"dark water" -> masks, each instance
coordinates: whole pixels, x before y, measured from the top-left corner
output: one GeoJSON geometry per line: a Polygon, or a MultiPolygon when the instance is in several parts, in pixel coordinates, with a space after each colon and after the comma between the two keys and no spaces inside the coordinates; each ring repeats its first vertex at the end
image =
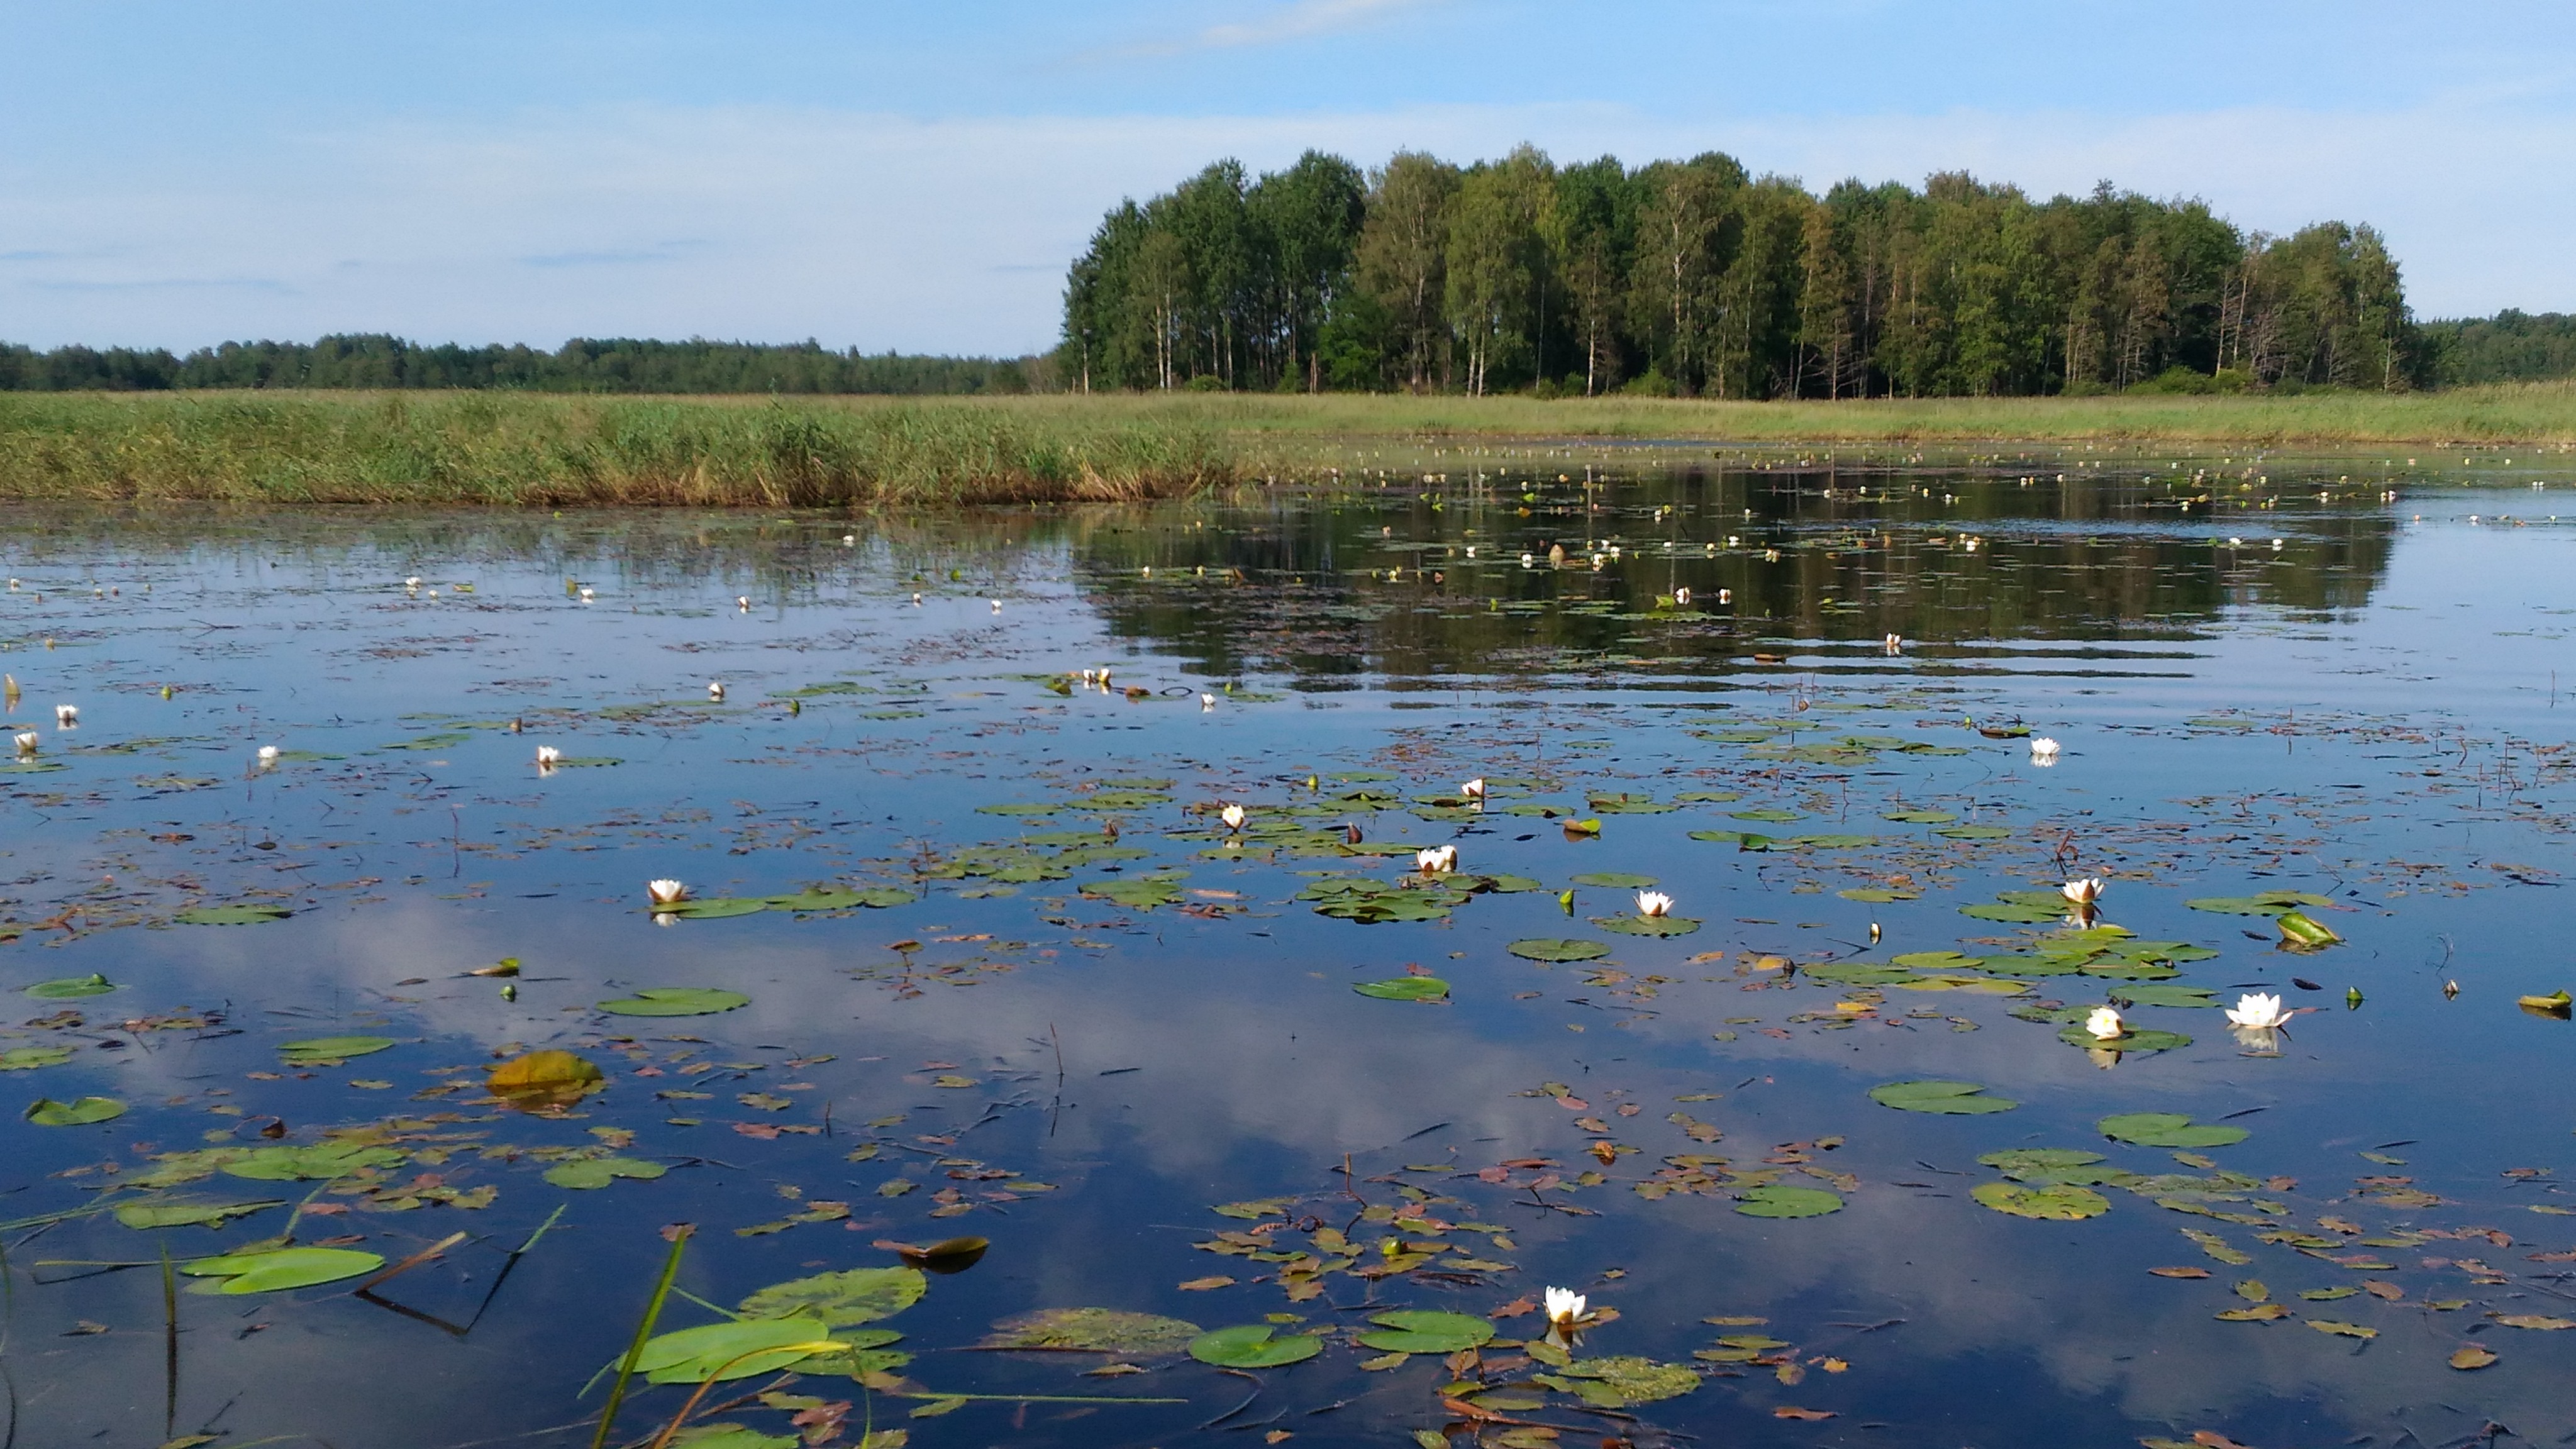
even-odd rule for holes
{"type": "MultiPolygon", "coordinates": [[[[987,1237],[984,1258],[868,1328],[901,1333],[868,1390],[843,1373],[737,1379],[705,1400],[747,1446],[814,1400],[926,1445],[1314,1442],[2063,1445],[2224,1437],[2253,1446],[2576,1439],[2576,1119],[2568,1022],[2516,1003],[2565,988],[2574,548],[2551,511],[2573,474],[2520,459],[2187,459],[1653,469],[1650,453],[1592,487],[1554,465],[1247,501],[862,524],[817,517],[13,513],[0,630],[38,751],[4,782],[6,1016],[0,1152],[13,1444],[584,1444],[666,1252],[665,1225],[695,1225],[662,1331],[705,1325],[769,1284],[902,1262],[886,1244],[987,1237]],[[972,1351],[1003,1318],[1084,1306],[1324,1336],[1314,1358],[1246,1374],[1180,1354],[972,1351]],[[364,1276],[270,1293],[164,1293],[163,1267],[277,1244],[287,1233],[400,1261],[459,1232],[461,1243],[356,1297],[364,1276]],[[2129,1053],[2061,1040],[2085,1007],[2179,987],[2280,992],[2302,1015],[2242,1041],[2210,1006],[2133,1004],[2129,1053]],[[597,1062],[607,1089],[551,1116],[501,1105],[483,1070],[538,1047],[597,1062]],[[1352,1341],[1389,1308],[1500,1315],[1480,1356],[1392,1358],[1352,1341]],[[644,883],[661,876],[706,902],[865,886],[904,903],[655,920],[644,883]],[[1960,914],[2074,876],[2105,878],[2097,931],[1960,914]],[[2294,953],[2273,919],[2184,903],[2296,891],[2341,944],[2294,953]],[[2099,1120],[2137,1112],[2243,1129],[2241,1142],[2174,1149],[2106,1138],[2099,1120]],[[2011,1110],[1956,1116],[1882,1107],[1871,1088],[1926,1079],[1976,1084],[2011,1110]],[[1553,1284],[1615,1310],[1556,1365],[1531,1305],[1553,1284]],[[606,1015],[595,1004],[662,987],[720,987],[749,1004],[685,1018],[606,1015]],[[293,1181],[235,1173],[259,1147],[379,1148],[293,1181]],[[263,1202],[228,1226],[129,1227],[118,1206],[263,1202]],[[1632,935],[1634,888],[1580,876],[1651,876],[1690,933],[1632,935]],[[351,1035],[395,1042],[333,1065],[291,1065],[281,1044],[351,1035]],[[39,1126],[18,1110],[93,1095],[124,1105],[110,1122],[39,1126]],[[663,1170],[582,1189],[546,1177],[585,1156],[663,1170]],[[293,914],[246,926],[173,923],[182,911],[247,903],[293,914]],[[1459,871],[1423,891],[1408,848],[1448,844],[1459,871]],[[30,1000],[17,990],[95,972],[112,993],[30,1000]],[[1448,984],[1428,1003],[1355,992],[1412,975],[1448,984]],[[1598,942],[1591,960],[1534,960],[1514,942],[1598,942]],[[1374,923],[1317,913],[1337,899],[1400,917],[1374,923]],[[536,746],[612,763],[536,769],[536,746]],[[2062,742],[2044,768],[2017,727],[2062,742]]],[[[637,1386],[616,1440],[650,1436],[688,1390],[637,1386]]]]}

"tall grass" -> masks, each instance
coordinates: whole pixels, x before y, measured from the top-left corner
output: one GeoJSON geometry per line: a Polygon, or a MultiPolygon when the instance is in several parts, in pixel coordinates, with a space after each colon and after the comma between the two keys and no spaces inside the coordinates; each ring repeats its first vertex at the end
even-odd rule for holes
{"type": "Polygon", "coordinates": [[[1363,442],[1674,439],[1766,445],[1824,443],[2153,442],[2280,446],[2576,444],[2576,383],[2496,385],[2432,393],[1759,403],[1660,400],[1248,395],[1066,396],[947,400],[672,398],[635,399],[505,393],[0,394],[0,498],[260,503],[848,507],[1164,497],[1329,464],[1363,442]]]}

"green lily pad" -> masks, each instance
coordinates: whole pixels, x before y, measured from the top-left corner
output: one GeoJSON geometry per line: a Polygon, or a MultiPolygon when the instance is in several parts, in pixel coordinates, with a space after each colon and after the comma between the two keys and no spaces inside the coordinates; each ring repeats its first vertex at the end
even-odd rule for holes
{"type": "Polygon", "coordinates": [[[2144,1146],[2170,1148],[2201,1148],[2231,1145],[2246,1139],[2250,1135],[2246,1129],[2221,1125],[2194,1124],[2187,1115],[2164,1113],[2131,1113],[2105,1117],[2096,1122],[2097,1129],[2108,1138],[2144,1146]]]}
{"type": "Polygon", "coordinates": [[[1825,1215],[1840,1210],[1845,1201],[1835,1193],[1820,1189],[1779,1185],[1761,1185],[1740,1192],[1734,1209],[1738,1214],[1763,1218],[1801,1218],[1825,1215]]]}
{"type": "Polygon", "coordinates": [[[1977,1202],[1997,1212],[2028,1218],[2056,1221],[2081,1220],[2106,1213],[2111,1205],[2104,1196],[2085,1187],[2069,1185],[2028,1186],[2006,1182],[1990,1182],[1977,1185],[1970,1194],[1977,1202]]]}
{"type": "Polygon", "coordinates": [[[66,1063],[72,1059],[72,1049],[63,1047],[19,1047],[0,1051],[0,1071],[32,1070],[66,1063]]]}
{"type": "Polygon", "coordinates": [[[1792,837],[1786,844],[1801,849],[1839,850],[1862,848],[1877,844],[1877,837],[1863,834],[1811,834],[1792,837]]]}
{"type": "Polygon", "coordinates": [[[1651,888],[1660,882],[1656,876],[1622,872],[1592,872],[1571,876],[1573,884],[1601,888],[1631,890],[1651,888]]]}
{"type": "Polygon", "coordinates": [[[1200,1334],[1188,1343],[1188,1352],[1194,1359],[1219,1367],[1245,1369],[1280,1367],[1314,1357],[1320,1350],[1320,1340],[1307,1334],[1276,1338],[1271,1324],[1250,1324],[1219,1329],[1200,1334]]]}
{"type": "Polygon", "coordinates": [[[287,1290],[332,1282],[376,1271],[386,1261],[376,1253],[340,1248],[294,1247],[200,1259],[179,1266],[179,1272],[193,1277],[222,1278],[217,1291],[228,1296],[287,1290]]]}
{"type": "Polygon", "coordinates": [[[101,974],[92,973],[86,976],[62,978],[39,983],[24,989],[24,995],[38,1000],[63,1000],[83,998],[110,993],[119,988],[101,974]]]}
{"type": "Polygon", "coordinates": [[[1677,1397],[1693,1392],[1703,1382],[1699,1373],[1689,1365],[1661,1364],[1642,1357],[1621,1356],[1579,1361],[1566,1366],[1545,1377],[1558,1381],[1550,1386],[1573,1391],[1591,1407],[1615,1410],[1677,1397]]]}
{"type": "Polygon", "coordinates": [[[1804,818],[1802,812],[1765,808],[1760,809],[1732,811],[1728,813],[1731,818],[1765,822],[1789,822],[1804,818]]]}
{"type": "Polygon", "coordinates": [[[1388,1352],[1447,1354],[1481,1346],[1495,1338],[1495,1327],[1485,1319],[1457,1313],[1417,1310],[1399,1310],[1372,1315],[1370,1322],[1384,1326],[1383,1330],[1364,1333],[1357,1338],[1360,1345],[1388,1352]]]}
{"type": "Polygon", "coordinates": [[[1083,896],[1106,900],[1131,909],[1146,909],[1178,903],[1183,899],[1183,892],[1177,881],[1154,877],[1136,877],[1082,883],[1078,889],[1083,896]]]}
{"type": "Polygon", "coordinates": [[[1507,874],[1497,874],[1478,877],[1484,884],[1483,889],[1499,894],[1529,893],[1544,890],[1546,886],[1540,881],[1529,877],[1507,874]]]}
{"type": "Polygon", "coordinates": [[[123,1115],[127,1109],[123,1102],[108,1097],[84,1096],[69,1104],[42,1097],[25,1109],[24,1120],[43,1126],[70,1126],[89,1125],[112,1120],[123,1115]]]}
{"type": "Polygon", "coordinates": [[[1996,1113],[2013,1109],[2019,1105],[2016,1101],[1982,1095],[1987,1089],[1980,1084],[1941,1080],[1922,1080],[1884,1084],[1870,1090],[1869,1096],[1882,1105],[1901,1110],[1944,1115],[1972,1115],[1996,1113]]]}
{"type": "Polygon", "coordinates": [[[1569,938],[1531,938],[1512,942],[1506,948],[1509,953],[1527,959],[1549,962],[1570,962],[1595,959],[1609,955],[1612,949],[1606,944],[1588,940],[1569,938]]]}
{"type": "Polygon", "coordinates": [[[1589,921],[1598,928],[1617,933],[1646,937],[1671,937],[1691,934],[1700,929],[1703,922],[1697,919],[1674,916],[1648,916],[1632,914],[1623,916],[1592,917],[1589,921]]]}
{"type": "Polygon", "coordinates": [[[2103,1154],[2077,1149],[2022,1148],[2001,1150],[1980,1155],[1976,1160],[1981,1164],[2010,1173],[2019,1171],[2082,1167],[2107,1161],[2103,1154]]]}
{"type": "Polygon", "coordinates": [[[1888,903],[1920,899],[1920,892],[1879,888],[1852,888],[1837,891],[1837,895],[1844,899],[1862,903],[1888,903]]]}
{"type": "Polygon", "coordinates": [[[2114,1004],[2188,1008],[2217,1007],[2221,1005],[2214,991],[2207,988],[2170,985],[2127,985],[2111,989],[2109,996],[2114,1004]]]}
{"type": "Polygon", "coordinates": [[[2275,918],[2285,944],[2294,949],[2314,950],[2340,943],[2342,939],[2332,928],[2300,911],[2293,910],[2282,913],[2275,918]]]}
{"type": "Polygon", "coordinates": [[[599,1002],[596,1009],[615,1015],[650,1017],[674,1017],[716,1014],[746,1006],[751,998],[740,993],[716,988],[639,988],[633,997],[599,1002]]]}
{"type": "Polygon", "coordinates": [[[908,1267],[880,1267],[831,1272],[773,1285],[746,1297],[737,1307],[748,1317],[762,1319],[803,1318],[817,1320],[835,1329],[889,1318],[918,1302],[926,1293],[927,1279],[919,1269],[908,1267]]]}
{"type": "Polygon", "coordinates": [[[767,910],[798,912],[848,909],[860,907],[883,909],[908,904],[919,898],[911,892],[898,887],[860,887],[850,888],[815,889],[792,895],[765,897],[767,910]]]}
{"type": "Polygon", "coordinates": [[[680,1430],[670,1441],[672,1449],[795,1449],[802,1441],[797,1435],[768,1435],[738,1423],[693,1424],[680,1430]]]}
{"type": "Polygon", "coordinates": [[[264,923],[288,918],[293,913],[290,909],[272,905],[250,904],[230,905],[194,908],[176,913],[172,918],[176,924],[230,926],[264,923]]]}
{"type": "Polygon", "coordinates": [[[219,1227],[232,1219],[282,1205],[281,1199],[248,1202],[222,1203],[201,1203],[174,1201],[143,1201],[121,1204],[115,1210],[116,1219],[125,1227],[140,1230],[185,1226],[219,1227]]]}
{"type": "Polygon", "coordinates": [[[1955,822],[1958,817],[1951,813],[1935,810],[1909,810],[1885,813],[1882,818],[1893,822],[1904,823],[1946,825],[1955,822]]]}
{"type": "Polygon", "coordinates": [[[1603,814],[1666,813],[1676,809],[1675,805],[1659,803],[1650,795],[1624,792],[1603,792],[1588,794],[1587,799],[1590,808],[1603,814]]]}
{"type": "Polygon", "coordinates": [[[737,1379],[769,1373],[811,1356],[813,1351],[803,1345],[832,1341],[828,1326],[813,1317],[747,1319],[699,1326],[657,1336],[647,1341],[635,1365],[653,1384],[700,1383],[737,1379]]]}
{"type": "Polygon", "coordinates": [[[220,1165],[225,1174],[255,1181],[330,1180],[367,1170],[395,1167],[405,1161],[405,1154],[396,1149],[339,1142],[329,1142],[305,1146],[275,1146],[258,1148],[220,1165]]]}
{"type": "Polygon", "coordinates": [[[1438,978],[1422,976],[1408,976],[1355,984],[1353,988],[1357,993],[1377,999],[1401,1001],[1429,1001],[1446,999],[1450,991],[1449,982],[1438,978]]]}
{"type": "Polygon", "coordinates": [[[979,1347],[1085,1351],[1111,1354],[1145,1356],[1182,1351],[1202,1331],[1199,1326],[1183,1320],[1115,1309],[1083,1307],[1043,1310],[1000,1320],[979,1347]]]}
{"type": "Polygon", "coordinates": [[[1959,825],[1933,831],[1936,836],[1951,839],[1973,841],[1989,841],[2009,838],[2015,833],[2007,828],[1984,825],[1959,825]]]}
{"type": "Polygon", "coordinates": [[[2183,904],[2192,909],[2221,914],[2280,916],[2304,906],[2326,906],[2332,903],[2328,897],[2298,891],[2267,891],[2244,897],[2217,897],[2189,899],[2183,904]]]}
{"type": "Polygon", "coordinates": [[[1824,963],[1799,967],[1799,974],[1811,980],[1846,986],[1886,986],[1907,984],[1917,979],[1914,972],[1882,963],[1855,960],[1835,963],[1824,963]]]}
{"type": "Polygon", "coordinates": [[[1998,901],[1959,907],[1961,914],[1977,919],[2022,924],[2038,924],[2056,921],[2064,917],[2070,907],[2063,905],[2049,907],[1998,901]]]}
{"type": "Polygon", "coordinates": [[[389,1049],[397,1044],[393,1039],[374,1036],[344,1036],[283,1042],[279,1048],[284,1065],[298,1067],[339,1065],[351,1058],[369,1055],[389,1049]]]}
{"type": "Polygon", "coordinates": [[[560,1163],[545,1172],[544,1179],[552,1185],[571,1190],[593,1190],[607,1187],[615,1179],[652,1180],[664,1176],[668,1170],[665,1165],[651,1161],[613,1157],[576,1159],[560,1163]]]}
{"type": "Polygon", "coordinates": [[[760,898],[718,898],[688,899],[665,904],[654,904],[648,908],[652,914],[697,919],[719,919],[761,913],[771,908],[769,900],[760,898]]]}
{"type": "Polygon", "coordinates": [[[2106,1041],[2095,1038],[2080,1021],[2064,1027],[2059,1034],[2061,1040],[2079,1047],[2099,1047],[2130,1054],[2143,1055],[2186,1047],[2192,1044],[2191,1036],[2156,1029],[2132,1028],[2116,1039],[2106,1041]]]}

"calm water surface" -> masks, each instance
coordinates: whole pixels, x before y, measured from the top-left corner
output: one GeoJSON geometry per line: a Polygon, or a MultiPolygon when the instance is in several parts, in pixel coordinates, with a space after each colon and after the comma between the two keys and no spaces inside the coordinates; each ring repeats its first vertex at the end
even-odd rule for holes
{"type": "MultiPolygon", "coordinates": [[[[2576,1439],[2576,1026],[2517,1001],[2576,986],[2564,943],[2576,682],[2566,468],[2541,459],[2031,459],[1722,466],[1642,449],[1613,470],[1533,458],[1257,499],[883,523],[789,516],[13,513],[0,530],[11,719],[38,738],[0,783],[0,1169],[12,1444],[585,1445],[679,1223],[693,1226],[659,1332],[726,1322],[763,1288],[823,1276],[824,1325],[868,1353],[720,1384],[693,1419],[732,1449],[908,1430],[911,1445],[1333,1443],[1933,1445],[2541,1443],[2576,1439]],[[268,1291],[205,1260],[317,1245],[405,1261],[414,1267],[268,1291]],[[494,1097],[487,1069],[541,1048],[578,1053],[606,1084],[568,1107],[494,1097]],[[1077,1308],[1156,1316],[1104,1351],[1020,1351],[1030,1314],[1077,1308]],[[1287,1366],[1227,1369],[1186,1351],[1194,1333],[1246,1324],[1317,1347],[1287,1366]],[[2014,898],[2078,876],[2106,882],[2092,926],[2014,898]],[[2233,1033],[2217,1008],[2252,989],[2300,1011],[2284,1032],[2233,1033]],[[966,1271],[912,1276],[895,1244],[990,1240],[966,1271]],[[2001,1110],[1905,1111],[1872,1090],[1930,1080],[2001,1110]],[[1534,1307],[1551,1285],[1590,1299],[1570,1354],[1534,1307]],[[664,988],[714,988],[696,1016],[602,1011],[664,988]],[[2294,901],[2340,943],[2294,952],[2273,916],[2294,901]],[[2118,1002],[2125,1050],[2084,1046],[2087,1010],[2118,1002]],[[672,919],[646,909],[650,879],[683,880],[695,904],[672,919]]],[[[691,1390],[637,1383],[611,1442],[650,1437],[691,1390]]]]}

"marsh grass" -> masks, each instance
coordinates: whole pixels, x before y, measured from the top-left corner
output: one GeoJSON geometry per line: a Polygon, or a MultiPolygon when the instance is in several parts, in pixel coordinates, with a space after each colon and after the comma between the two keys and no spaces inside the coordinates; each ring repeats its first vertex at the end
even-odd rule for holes
{"type": "Polygon", "coordinates": [[[639,505],[821,507],[1143,499],[1311,472],[1373,443],[1690,441],[1763,447],[1816,444],[2147,443],[2282,446],[2576,444],[2576,383],[2496,385],[2420,394],[2328,393],[2293,396],[2142,396],[1755,403],[1626,398],[1572,399],[1211,394],[919,400],[575,397],[496,392],[0,394],[0,496],[23,499],[529,506],[639,505]]]}

